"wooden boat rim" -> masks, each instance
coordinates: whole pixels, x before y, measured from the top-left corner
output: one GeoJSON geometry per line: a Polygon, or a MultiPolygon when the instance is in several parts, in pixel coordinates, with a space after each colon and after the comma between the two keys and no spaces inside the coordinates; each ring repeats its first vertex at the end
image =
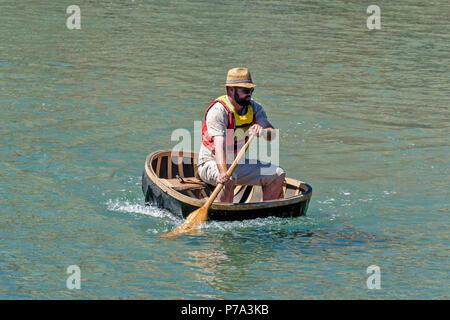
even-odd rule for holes
{"type": "MultiPolygon", "coordinates": [[[[290,205],[304,201],[310,198],[312,194],[312,187],[302,181],[286,177],[286,182],[290,184],[300,186],[301,183],[307,188],[306,192],[298,195],[293,196],[287,199],[281,199],[257,202],[241,203],[221,203],[213,202],[210,209],[232,211],[251,210],[267,208],[272,208],[290,205]]],[[[206,199],[195,199],[179,192],[173,189],[169,186],[163,183],[163,180],[157,176],[152,167],[151,164],[154,158],[158,156],[162,157],[171,154],[179,156],[182,152],[183,157],[192,158],[195,160],[198,155],[197,153],[190,151],[157,150],[151,153],[146,157],[145,166],[145,171],[148,177],[164,192],[176,199],[183,202],[196,207],[201,207],[206,201],[206,199]]]]}

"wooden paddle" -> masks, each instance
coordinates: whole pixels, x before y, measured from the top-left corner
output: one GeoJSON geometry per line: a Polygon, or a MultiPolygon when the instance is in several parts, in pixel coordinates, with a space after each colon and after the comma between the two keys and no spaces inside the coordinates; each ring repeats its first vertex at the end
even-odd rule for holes
{"type": "MultiPolygon", "coordinates": [[[[179,235],[197,230],[199,226],[207,220],[208,214],[208,210],[211,205],[219,193],[222,189],[224,185],[221,183],[219,183],[214,190],[207,201],[203,206],[189,214],[184,223],[172,231],[161,236],[161,237],[166,238],[174,237],[179,235]]],[[[228,169],[226,173],[229,176],[231,176],[235,168],[241,159],[244,155],[255,135],[250,135],[248,140],[243,147],[239,152],[236,157],[232,164],[228,169]]]]}

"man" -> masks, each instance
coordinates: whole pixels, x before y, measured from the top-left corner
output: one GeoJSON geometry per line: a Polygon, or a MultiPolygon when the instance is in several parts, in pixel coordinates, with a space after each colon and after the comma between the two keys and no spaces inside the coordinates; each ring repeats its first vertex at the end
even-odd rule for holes
{"type": "Polygon", "coordinates": [[[275,138],[275,130],[268,120],[266,115],[261,105],[251,99],[255,85],[247,68],[233,68],[228,71],[226,84],[227,94],[219,97],[206,109],[202,127],[202,143],[200,149],[198,161],[198,174],[203,181],[213,185],[223,183],[224,187],[217,197],[216,201],[229,203],[233,202],[235,184],[246,185],[261,185],[263,189],[263,201],[277,199],[281,196],[285,173],[281,167],[256,160],[250,161],[246,159],[245,163],[238,163],[231,177],[227,176],[226,171],[240,148],[245,144],[247,134],[252,134],[270,141],[275,138]]]}

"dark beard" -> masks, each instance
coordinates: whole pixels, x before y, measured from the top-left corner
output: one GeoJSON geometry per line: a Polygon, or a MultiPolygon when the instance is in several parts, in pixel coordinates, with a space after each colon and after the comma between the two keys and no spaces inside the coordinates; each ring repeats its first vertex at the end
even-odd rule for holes
{"type": "Polygon", "coordinates": [[[249,104],[249,101],[244,98],[240,98],[236,91],[234,93],[234,98],[235,102],[236,102],[240,105],[245,107],[246,106],[249,104]]]}

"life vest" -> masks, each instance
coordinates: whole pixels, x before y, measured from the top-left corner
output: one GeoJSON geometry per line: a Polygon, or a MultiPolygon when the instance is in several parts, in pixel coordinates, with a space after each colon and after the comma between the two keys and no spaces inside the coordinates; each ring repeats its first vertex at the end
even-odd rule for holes
{"type": "Polygon", "coordinates": [[[211,107],[218,102],[224,106],[228,114],[228,125],[226,135],[226,140],[227,152],[238,152],[240,148],[244,145],[248,138],[246,133],[253,123],[254,123],[253,110],[251,103],[246,107],[246,114],[239,115],[232,104],[227,99],[226,95],[223,95],[214,100],[208,107],[205,112],[202,127],[202,142],[204,146],[213,151],[215,151],[214,138],[209,136],[206,123],[206,116],[211,107]]]}

